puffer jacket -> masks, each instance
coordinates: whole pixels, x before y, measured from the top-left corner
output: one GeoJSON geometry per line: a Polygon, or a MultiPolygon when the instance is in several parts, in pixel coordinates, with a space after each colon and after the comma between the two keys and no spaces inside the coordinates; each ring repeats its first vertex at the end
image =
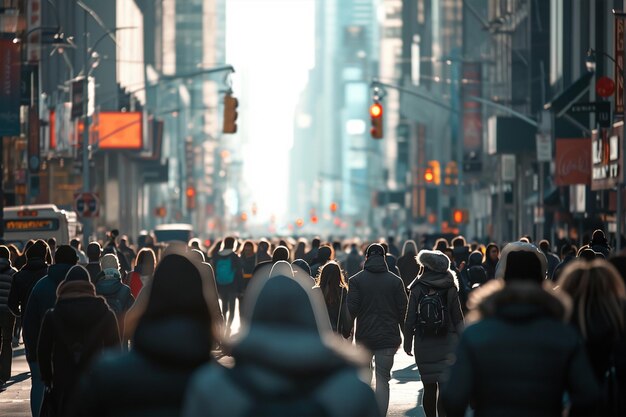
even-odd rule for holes
{"type": "Polygon", "coordinates": [[[0,313],[10,313],[9,304],[9,297],[13,281],[13,275],[17,272],[11,265],[9,260],[4,258],[0,258],[0,313]]]}
{"type": "Polygon", "coordinates": [[[506,284],[499,280],[489,282],[473,293],[478,303],[477,309],[470,314],[478,322],[466,328],[458,345],[456,361],[451,370],[448,384],[443,388],[442,399],[449,416],[464,416],[468,404],[472,403],[476,417],[487,416],[562,416],[563,395],[567,391],[574,407],[581,410],[592,410],[599,397],[599,390],[585,353],[583,342],[573,328],[567,325],[568,307],[571,303],[567,297],[552,290],[545,290],[536,283],[519,281],[506,284]]]}
{"type": "Polygon", "coordinates": [[[278,276],[251,283],[255,291],[251,292],[244,310],[249,316],[241,319],[247,323],[245,332],[231,349],[236,364],[234,368],[228,369],[217,363],[209,364],[198,371],[191,382],[183,411],[183,416],[244,416],[258,414],[265,405],[271,415],[377,416],[379,412],[371,387],[359,378],[358,371],[368,360],[350,346],[341,342],[337,336],[332,335],[320,292],[311,291],[310,280],[278,276]],[[275,409],[288,403],[288,413],[280,413],[275,409]],[[276,309],[276,303],[280,303],[282,308],[276,309]]]}
{"type": "Polygon", "coordinates": [[[398,348],[401,342],[400,329],[404,321],[407,304],[407,298],[403,282],[399,276],[389,272],[385,258],[379,255],[372,255],[366,259],[363,270],[349,279],[349,287],[347,301],[349,311],[351,316],[356,319],[356,341],[373,351],[381,349],[398,348]]]}

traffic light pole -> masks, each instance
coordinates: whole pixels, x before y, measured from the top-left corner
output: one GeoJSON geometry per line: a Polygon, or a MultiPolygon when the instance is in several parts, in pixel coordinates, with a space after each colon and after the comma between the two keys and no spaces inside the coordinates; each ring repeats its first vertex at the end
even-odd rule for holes
{"type": "MultiPolygon", "coordinates": [[[[87,17],[88,11],[83,7],[84,14],[83,23],[84,36],[83,55],[83,66],[84,70],[83,79],[83,126],[82,149],[82,158],[83,192],[90,192],[90,179],[89,156],[89,132],[90,128],[89,107],[89,93],[87,71],[89,49],[88,46],[89,35],[87,29],[87,17]]],[[[92,231],[92,218],[83,217],[83,248],[87,248],[92,231]]]]}

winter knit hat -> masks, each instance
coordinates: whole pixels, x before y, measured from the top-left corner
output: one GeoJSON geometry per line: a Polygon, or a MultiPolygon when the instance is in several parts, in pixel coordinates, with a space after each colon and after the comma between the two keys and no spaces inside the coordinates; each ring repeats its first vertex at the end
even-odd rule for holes
{"type": "Polygon", "coordinates": [[[436,272],[447,272],[450,267],[450,260],[443,252],[436,250],[432,251],[428,250],[421,250],[416,257],[418,264],[422,266],[426,269],[436,272]]]}
{"type": "Polygon", "coordinates": [[[30,259],[36,259],[34,258],[45,259],[48,248],[47,243],[40,239],[34,242],[26,252],[26,256],[27,260],[30,259]]]}
{"type": "Polygon", "coordinates": [[[76,281],[83,281],[90,282],[90,277],[88,272],[83,266],[79,265],[75,265],[69,270],[65,277],[65,282],[76,281]]]}
{"type": "Polygon", "coordinates": [[[366,253],[366,257],[368,258],[374,255],[383,256],[385,256],[385,251],[381,244],[375,243],[373,243],[367,248],[366,253]]]}
{"type": "Polygon", "coordinates": [[[546,277],[547,267],[547,261],[543,252],[533,244],[522,242],[514,242],[506,245],[502,252],[495,274],[496,278],[502,278],[506,281],[515,280],[524,280],[532,282],[540,283],[544,281],[546,277]]]}
{"type": "Polygon", "coordinates": [[[117,256],[112,254],[105,254],[100,260],[100,265],[105,274],[107,269],[113,269],[117,271],[119,271],[120,265],[119,267],[119,262],[117,256]]]}
{"type": "Polygon", "coordinates": [[[56,264],[63,264],[76,265],[78,258],[77,254],[74,248],[68,245],[62,245],[57,248],[55,252],[54,259],[56,264]]]}

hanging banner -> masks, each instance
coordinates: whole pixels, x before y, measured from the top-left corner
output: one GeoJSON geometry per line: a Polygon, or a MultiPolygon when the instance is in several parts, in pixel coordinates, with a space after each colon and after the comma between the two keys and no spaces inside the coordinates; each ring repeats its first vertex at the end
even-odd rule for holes
{"type": "Polygon", "coordinates": [[[588,138],[574,138],[576,139],[556,138],[556,145],[555,172],[555,184],[559,186],[576,185],[580,184],[588,185],[591,181],[591,140],[588,138]]]}
{"type": "Polygon", "coordinates": [[[615,65],[614,67],[616,84],[615,95],[615,113],[620,116],[624,116],[624,75],[623,71],[624,65],[624,20],[619,18],[614,20],[614,27],[615,25],[614,33],[615,37],[614,42],[614,51],[615,65]]]}
{"type": "Polygon", "coordinates": [[[4,38],[0,38],[0,136],[18,136],[20,133],[20,74],[21,70],[20,61],[20,51],[19,44],[13,43],[11,39],[4,38]]]}

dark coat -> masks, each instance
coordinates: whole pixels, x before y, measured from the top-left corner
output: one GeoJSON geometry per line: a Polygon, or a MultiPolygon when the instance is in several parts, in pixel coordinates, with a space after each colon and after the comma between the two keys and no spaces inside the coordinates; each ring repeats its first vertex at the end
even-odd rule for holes
{"type": "Polygon", "coordinates": [[[0,313],[10,313],[9,304],[9,297],[13,281],[13,275],[17,272],[11,265],[8,259],[0,258],[0,313]]]}
{"type": "Polygon", "coordinates": [[[452,366],[448,384],[443,389],[442,399],[449,416],[463,416],[469,403],[473,404],[476,417],[487,416],[562,416],[563,392],[568,391],[574,406],[592,407],[598,398],[599,391],[586,356],[583,343],[574,329],[564,323],[567,312],[565,306],[556,293],[543,290],[539,285],[527,282],[510,283],[503,287],[502,281],[492,281],[477,291],[477,296],[486,295],[475,314],[482,319],[465,330],[458,346],[456,363],[452,366]]]}
{"type": "MultiPolygon", "coordinates": [[[[350,315],[347,306],[347,291],[342,288],[340,300],[330,304],[325,299],[325,303],[331,327],[334,332],[339,334],[348,339],[352,333],[354,321],[350,315]]],[[[323,298],[323,294],[320,288],[316,286],[315,289],[319,290],[323,298]]]]}
{"type": "Polygon", "coordinates": [[[362,269],[363,257],[356,248],[351,250],[347,257],[346,262],[346,272],[349,277],[354,275],[358,273],[362,269]]]}
{"type": "Polygon", "coordinates": [[[179,255],[171,254],[164,257],[157,267],[151,284],[146,307],[134,334],[133,351],[114,354],[105,354],[92,366],[80,383],[72,410],[75,416],[179,416],[189,380],[196,369],[211,360],[212,335],[209,302],[203,294],[210,292],[209,281],[197,264],[179,255]]]}
{"type": "Polygon", "coordinates": [[[410,285],[409,305],[404,326],[404,347],[405,351],[411,352],[411,341],[413,341],[415,360],[420,373],[421,379],[424,383],[440,382],[443,373],[451,363],[451,356],[458,342],[458,338],[463,326],[463,316],[458,294],[458,281],[452,271],[438,272],[427,270],[410,285]],[[420,300],[429,289],[439,290],[446,305],[449,320],[446,332],[438,335],[424,333],[417,326],[417,311],[420,300]]]}
{"type": "Polygon", "coordinates": [[[497,265],[497,263],[498,262],[492,263],[488,256],[485,261],[482,265],[485,270],[487,274],[487,279],[490,280],[495,278],[495,274],[497,265]]]}
{"type": "MultiPolygon", "coordinates": [[[[120,347],[120,338],[114,313],[110,311],[103,298],[86,295],[75,298],[60,298],[53,309],[49,310],[44,317],[39,338],[37,355],[43,381],[48,386],[52,387],[52,396],[55,410],[61,415],[65,415],[68,398],[72,393],[79,378],[94,357],[104,349],[111,347],[120,347]]],[[[84,282],[70,282],[65,287],[88,284],[84,282]]]]}
{"type": "Polygon", "coordinates": [[[66,274],[73,265],[65,264],[53,264],[48,269],[48,274],[37,282],[33,289],[27,304],[22,323],[23,329],[23,336],[27,360],[30,362],[37,362],[37,345],[42,321],[46,312],[55,305],[57,297],[56,292],[59,285],[65,278],[66,274]]]}
{"type": "Polygon", "coordinates": [[[543,252],[546,258],[547,262],[547,270],[548,276],[550,279],[553,275],[555,270],[560,263],[560,258],[551,252],[543,252]]]}
{"type": "Polygon", "coordinates": [[[407,304],[407,298],[403,283],[399,276],[389,272],[384,256],[373,255],[366,259],[364,269],[349,279],[349,287],[347,301],[349,311],[352,317],[356,319],[356,341],[372,351],[389,348],[398,348],[401,342],[400,329],[404,321],[407,304]]]}
{"type": "Polygon", "coordinates": [[[398,259],[397,263],[397,267],[400,273],[400,277],[401,277],[404,283],[405,287],[407,287],[414,281],[417,276],[419,272],[419,266],[416,260],[417,253],[407,252],[398,259]]]}
{"type": "Polygon", "coordinates": [[[107,277],[106,278],[102,272],[95,285],[96,294],[103,297],[114,312],[118,321],[119,331],[122,336],[124,333],[124,318],[127,311],[131,308],[135,301],[130,289],[128,286],[122,283],[120,278],[107,277]],[[120,306],[121,310],[117,311],[114,305],[120,306]]]}
{"type": "MultiPolygon", "coordinates": [[[[249,416],[261,404],[270,404],[283,398],[305,396],[323,410],[320,414],[331,416],[377,416],[379,411],[371,388],[358,377],[358,368],[366,364],[368,359],[358,356],[350,345],[343,346],[330,332],[329,323],[323,323],[322,301],[310,289],[309,279],[300,280],[277,275],[264,282],[257,299],[246,308],[250,316],[243,319],[248,323],[247,330],[233,347],[232,351],[236,367],[229,369],[214,363],[204,367],[194,377],[187,394],[183,415],[188,417],[203,416],[249,416]],[[277,302],[283,306],[279,309],[275,308],[277,302]]],[[[299,415],[297,410],[289,409],[291,413],[282,415],[299,415]]]]}
{"type": "Polygon", "coordinates": [[[48,266],[42,258],[32,258],[13,276],[13,281],[8,301],[9,308],[14,315],[18,317],[24,314],[28,300],[33,288],[38,281],[48,273],[48,266]]]}
{"type": "Polygon", "coordinates": [[[94,285],[97,281],[98,277],[102,270],[99,262],[89,262],[85,267],[89,273],[91,281],[94,285]]]}

